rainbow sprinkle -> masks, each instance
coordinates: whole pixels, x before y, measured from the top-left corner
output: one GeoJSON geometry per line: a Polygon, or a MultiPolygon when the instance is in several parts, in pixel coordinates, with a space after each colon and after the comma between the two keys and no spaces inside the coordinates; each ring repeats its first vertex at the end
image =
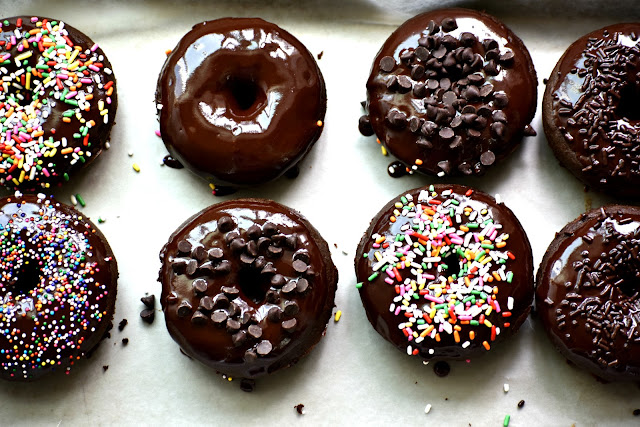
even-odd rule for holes
{"type": "Polygon", "coordinates": [[[64,23],[33,17],[28,24],[19,19],[14,22],[4,21],[0,23],[0,137],[0,183],[9,186],[36,181],[40,187],[50,188],[50,181],[62,174],[66,175],[76,164],[80,165],[101,150],[99,146],[92,146],[92,140],[104,131],[101,124],[89,119],[88,115],[96,116],[106,125],[110,126],[112,97],[115,87],[111,70],[103,64],[104,56],[96,44],[85,50],[71,39],[64,23]],[[63,163],[62,159],[71,165],[67,170],[55,171],[63,163]],[[59,126],[58,132],[51,126],[59,126]]]}
{"type": "MultiPolygon", "coordinates": [[[[398,319],[398,327],[407,338],[407,355],[417,355],[421,352],[416,346],[426,340],[441,341],[443,333],[452,337],[455,344],[467,349],[482,327],[486,330],[482,335],[490,338],[481,343],[487,351],[500,332],[500,327],[508,327],[510,323],[499,320],[508,319],[511,313],[502,309],[496,298],[501,287],[508,286],[514,278],[509,266],[515,257],[507,248],[509,235],[502,231],[502,225],[494,221],[492,210],[485,204],[469,198],[474,190],[468,190],[465,195],[458,195],[447,189],[438,194],[432,185],[428,191],[422,190],[415,201],[411,194],[406,194],[395,202],[393,213],[389,218],[389,233],[371,235],[371,249],[365,255],[371,265],[371,274],[362,286],[381,277],[385,283],[395,288],[395,297],[388,308],[398,319]]],[[[513,299],[509,297],[509,311],[513,306],[513,299]]],[[[427,346],[429,355],[433,355],[435,350],[427,346]]]]}

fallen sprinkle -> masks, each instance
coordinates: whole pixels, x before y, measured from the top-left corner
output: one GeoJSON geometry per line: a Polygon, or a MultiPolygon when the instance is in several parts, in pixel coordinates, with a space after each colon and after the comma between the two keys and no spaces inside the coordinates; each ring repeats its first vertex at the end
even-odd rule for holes
{"type": "Polygon", "coordinates": [[[427,414],[431,411],[432,405],[431,404],[427,404],[424,411],[426,415],[427,414]]]}
{"type": "Polygon", "coordinates": [[[340,310],[338,310],[335,314],[335,319],[334,317],[335,322],[338,322],[340,319],[342,315],[342,311],[340,310]]]}
{"type": "Polygon", "coordinates": [[[510,420],[510,415],[507,414],[504,419],[503,425],[504,427],[508,427],[510,420]]]}
{"type": "Polygon", "coordinates": [[[506,382],[503,386],[504,393],[508,393],[509,391],[509,384],[507,383],[506,382]]]}
{"type": "Polygon", "coordinates": [[[139,173],[141,169],[140,170],[140,166],[136,163],[132,163],[134,164],[132,166],[135,172],[139,173]]]}
{"type": "Polygon", "coordinates": [[[78,203],[76,196],[72,194],[70,197],[70,200],[73,206],[76,206],[78,203]]]}
{"type": "Polygon", "coordinates": [[[83,207],[87,206],[84,200],[80,194],[76,194],[75,197],[78,203],[83,207]]]}

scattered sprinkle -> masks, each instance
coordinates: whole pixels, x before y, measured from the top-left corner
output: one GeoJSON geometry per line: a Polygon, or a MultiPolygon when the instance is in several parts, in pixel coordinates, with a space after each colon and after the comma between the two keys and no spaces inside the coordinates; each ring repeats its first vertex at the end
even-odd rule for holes
{"type": "MultiPolygon", "coordinates": [[[[520,400],[517,405],[519,407],[517,408],[522,408],[524,406],[525,402],[525,400],[520,400]]],[[[639,412],[640,414],[640,410],[638,410],[639,412]]]]}
{"type": "Polygon", "coordinates": [[[102,217],[98,217],[98,223],[102,223],[106,222],[106,219],[102,217]]]}
{"type": "Polygon", "coordinates": [[[504,393],[508,393],[509,391],[509,385],[510,384],[506,383],[503,385],[503,389],[504,393]]]}
{"type": "Polygon", "coordinates": [[[133,157],[133,154],[135,154],[131,151],[129,151],[128,154],[129,157],[133,157]]]}
{"type": "Polygon", "coordinates": [[[159,130],[156,130],[155,132],[156,136],[161,137],[161,134],[159,130]]]}
{"type": "Polygon", "coordinates": [[[338,310],[335,314],[335,316],[334,321],[337,322],[339,321],[342,315],[342,311],[340,310],[338,310]]]}
{"type": "Polygon", "coordinates": [[[105,372],[109,369],[109,365],[103,365],[103,372],[105,372]]]}
{"type": "Polygon", "coordinates": [[[132,168],[133,166],[134,171],[138,173],[140,172],[140,167],[137,163],[133,163],[132,168]]]}
{"type": "Polygon", "coordinates": [[[76,194],[75,197],[78,203],[83,207],[87,206],[84,200],[80,194],[76,194]]]}
{"type": "Polygon", "coordinates": [[[506,415],[504,419],[503,425],[504,427],[508,427],[510,420],[510,415],[506,415]]]}
{"type": "Polygon", "coordinates": [[[72,194],[71,196],[70,194],[70,200],[73,206],[77,206],[78,202],[76,196],[72,194]]]}
{"type": "Polygon", "coordinates": [[[319,120],[316,122],[316,124],[318,127],[322,127],[323,125],[323,121],[319,120]]]}
{"type": "Polygon", "coordinates": [[[432,406],[431,404],[427,404],[424,410],[425,414],[428,414],[431,410],[432,406]]]}

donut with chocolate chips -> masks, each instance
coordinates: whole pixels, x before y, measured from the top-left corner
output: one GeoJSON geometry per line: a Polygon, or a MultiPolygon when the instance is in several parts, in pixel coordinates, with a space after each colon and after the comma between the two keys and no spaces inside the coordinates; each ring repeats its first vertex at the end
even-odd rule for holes
{"type": "Polygon", "coordinates": [[[640,276],[640,212],[637,207],[617,205],[611,205],[590,211],[568,224],[558,233],[546,252],[537,273],[536,305],[538,314],[552,343],[561,354],[576,365],[607,381],[622,380],[640,381],[640,289],[638,285],[640,276]]]}
{"type": "Polygon", "coordinates": [[[580,38],[568,48],[558,62],[548,81],[543,100],[543,126],[550,146],[561,164],[591,188],[621,197],[640,198],[640,153],[637,146],[640,140],[640,109],[637,104],[640,93],[640,23],[628,23],[614,25],[594,31],[580,38]]]}
{"type": "Polygon", "coordinates": [[[17,195],[0,199],[0,252],[2,256],[0,289],[0,377],[7,380],[32,381],[52,372],[69,372],[75,363],[92,352],[111,328],[116,299],[118,271],[114,255],[105,238],[93,223],[73,208],[41,195],[17,195]]]}
{"type": "Polygon", "coordinates": [[[292,365],[309,352],[324,333],[333,308],[338,274],[331,259],[328,246],[313,226],[297,212],[275,202],[263,199],[238,199],[217,204],[203,210],[182,224],[172,235],[160,254],[162,264],[159,280],[162,284],[161,301],[168,331],[185,353],[226,375],[250,380],[292,365]]]}
{"type": "MultiPolygon", "coordinates": [[[[82,32],[59,20],[22,16],[0,20],[0,75],[2,82],[0,93],[0,116],[3,120],[0,130],[0,184],[23,191],[50,187],[64,183],[80,170],[92,163],[106,147],[114,121],[117,107],[116,81],[109,62],[101,48],[82,32]]],[[[85,24],[90,25],[92,21],[88,19],[85,24]]]]}
{"type": "Polygon", "coordinates": [[[441,184],[411,190],[388,202],[374,218],[361,240],[356,253],[355,268],[360,296],[369,321],[379,334],[403,352],[428,360],[465,359],[486,352],[511,335],[515,334],[530,312],[534,294],[532,253],[528,239],[518,220],[510,209],[487,194],[464,186],[441,184]]]}
{"type": "Polygon", "coordinates": [[[197,24],[183,37],[167,59],[159,76],[156,97],[162,139],[171,156],[193,172],[217,184],[216,195],[221,188],[261,184],[275,179],[288,172],[295,175],[297,165],[311,149],[321,135],[327,100],[324,80],[313,56],[297,38],[274,24],[257,18],[224,18],[197,24]]]}
{"type": "Polygon", "coordinates": [[[504,25],[489,15],[476,11],[461,9],[442,9],[416,16],[403,24],[388,38],[374,60],[370,76],[367,82],[367,115],[360,120],[359,127],[364,136],[374,133],[389,152],[401,161],[402,165],[393,164],[389,170],[392,177],[417,171],[430,175],[469,175],[480,174],[513,151],[525,135],[533,132],[529,125],[536,110],[536,75],[529,53],[520,39],[504,25]]]}

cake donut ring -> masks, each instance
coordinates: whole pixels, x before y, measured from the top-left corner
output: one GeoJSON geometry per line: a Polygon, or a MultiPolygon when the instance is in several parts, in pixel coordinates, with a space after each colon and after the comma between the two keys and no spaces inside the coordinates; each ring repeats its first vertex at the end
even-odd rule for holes
{"type": "Polygon", "coordinates": [[[174,232],[160,254],[162,265],[159,279],[162,284],[161,301],[168,330],[183,352],[231,378],[243,379],[241,386],[246,392],[253,388],[253,379],[292,365],[309,352],[325,332],[333,308],[338,276],[326,243],[312,225],[297,212],[275,202],[263,199],[238,199],[217,204],[203,210],[188,220],[174,232]]]}
{"type": "Polygon", "coordinates": [[[543,99],[543,125],[550,146],[561,164],[591,188],[621,197],[640,198],[640,155],[637,147],[640,140],[640,109],[638,105],[640,73],[640,23],[626,23],[605,27],[587,34],[576,41],[565,51],[550,76],[543,99]]]}
{"type": "Polygon", "coordinates": [[[388,172],[395,177],[416,171],[433,176],[481,174],[512,152],[526,135],[535,134],[529,125],[535,113],[537,96],[536,74],[529,53],[520,39],[506,26],[490,15],[468,9],[441,9],[419,15],[402,24],[385,42],[375,58],[367,84],[367,115],[360,118],[359,129],[366,136],[375,134],[382,145],[401,162],[393,162],[388,172]]]}
{"type": "Polygon", "coordinates": [[[71,176],[94,161],[106,146],[114,121],[117,105],[116,81],[109,62],[101,48],[82,32],[61,21],[44,18],[22,16],[0,20],[0,75],[2,79],[0,89],[0,183],[9,188],[18,188],[23,191],[49,188],[69,180],[71,176]]]}
{"type": "Polygon", "coordinates": [[[355,258],[355,268],[360,296],[369,322],[379,334],[403,352],[427,360],[466,359],[486,352],[511,335],[515,334],[530,312],[534,294],[532,253],[528,238],[512,211],[485,193],[461,185],[440,184],[410,190],[387,203],[375,217],[361,239],[355,258]]]}
{"type": "Polygon", "coordinates": [[[65,205],[43,195],[21,195],[17,195],[0,199],[0,252],[2,256],[0,264],[0,377],[7,380],[31,381],[55,371],[68,373],[75,363],[95,349],[112,325],[117,289],[118,268],[114,255],[107,241],[94,224],[71,206],[65,205]]]}
{"type": "Polygon", "coordinates": [[[326,90],[322,75],[313,56],[299,40],[274,24],[255,18],[224,18],[197,24],[181,40],[168,57],[159,76],[156,97],[162,139],[171,156],[193,172],[214,183],[234,187],[264,183],[275,179],[291,169],[306,155],[321,135],[326,108],[326,90]]]}
{"type": "Polygon", "coordinates": [[[637,207],[617,205],[610,205],[585,213],[565,226],[556,236],[545,253],[537,274],[536,309],[549,338],[558,351],[565,357],[579,367],[606,381],[640,381],[640,289],[637,284],[640,277],[640,261],[637,254],[640,249],[640,211],[637,207]]]}

